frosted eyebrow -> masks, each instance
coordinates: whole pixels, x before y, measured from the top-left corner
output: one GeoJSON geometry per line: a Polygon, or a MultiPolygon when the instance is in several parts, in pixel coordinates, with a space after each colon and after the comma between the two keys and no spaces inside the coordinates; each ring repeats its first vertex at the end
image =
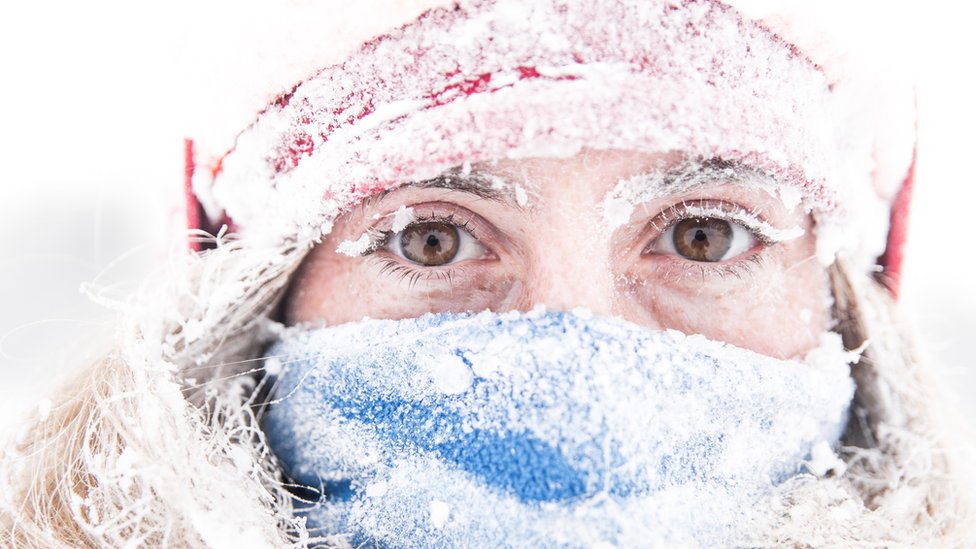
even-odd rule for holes
{"type": "Polygon", "coordinates": [[[422,188],[439,188],[464,192],[476,195],[484,199],[514,203],[514,198],[508,190],[508,184],[500,177],[473,172],[467,175],[447,173],[432,179],[413,183],[412,186],[422,188]]]}
{"type": "Polygon", "coordinates": [[[718,183],[741,183],[756,184],[766,187],[773,188],[786,184],[784,181],[756,167],[733,160],[718,158],[689,160],[671,167],[654,169],[633,176],[620,181],[614,191],[618,193],[626,186],[638,186],[639,188],[630,190],[631,198],[646,199],[689,191],[697,187],[712,185],[718,183]]]}
{"type": "Polygon", "coordinates": [[[516,198],[512,184],[502,177],[472,169],[458,168],[453,169],[433,178],[409,183],[384,191],[373,199],[378,200],[405,187],[429,189],[441,189],[471,194],[483,199],[506,203],[518,209],[523,208],[516,198]]]}
{"type": "Polygon", "coordinates": [[[787,185],[785,182],[755,167],[735,161],[718,158],[688,160],[671,167],[653,169],[621,180],[605,195],[602,205],[605,220],[608,226],[612,230],[626,223],[630,217],[636,205],[658,198],[689,192],[697,188],[722,183],[729,183],[755,185],[772,192],[787,185]]]}
{"type": "Polygon", "coordinates": [[[728,160],[720,158],[714,158],[705,160],[687,161],[667,169],[659,170],[645,174],[645,176],[652,176],[659,180],[663,187],[671,187],[681,190],[686,190],[695,186],[711,184],[721,181],[728,182],[734,182],[764,180],[772,180],[773,176],[752,166],[733,160],[728,160]]]}

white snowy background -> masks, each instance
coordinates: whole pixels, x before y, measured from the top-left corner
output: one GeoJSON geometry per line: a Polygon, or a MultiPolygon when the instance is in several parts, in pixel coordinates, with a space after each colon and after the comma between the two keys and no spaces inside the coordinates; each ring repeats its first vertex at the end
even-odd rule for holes
{"type": "MultiPolygon", "coordinates": [[[[113,312],[91,301],[80,289],[89,283],[110,296],[125,296],[181,242],[175,236],[180,220],[182,173],[182,132],[180,110],[187,85],[175,56],[197,7],[187,0],[152,5],[114,0],[79,2],[45,0],[30,2],[4,2],[0,8],[0,296],[0,419],[1,424],[37,403],[72,366],[103,351],[111,340],[113,312]]],[[[946,1],[910,4],[900,17],[913,30],[904,35],[914,53],[905,59],[904,70],[917,73],[919,110],[919,161],[903,295],[906,316],[915,326],[934,367],[947,379],[968,418],[976,418],[976,364],[972,353],[976,340],[976,293],[973,282],[976,265],[976,168],[973,161],[976,144],[976,78],[972,76],[976,37],[970,27],[976,8],[946,1]]],[[[866,9],[876,10],[876,26],[892,24],[887,3],[876,2],[866,9]]]]}

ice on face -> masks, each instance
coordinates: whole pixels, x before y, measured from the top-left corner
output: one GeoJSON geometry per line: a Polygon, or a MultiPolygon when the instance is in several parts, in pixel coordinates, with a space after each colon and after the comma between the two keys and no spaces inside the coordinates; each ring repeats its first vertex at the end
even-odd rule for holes
{"type": "Polygon", "coordinates": [[[521,185],[515,184],[515,196],[516,202],[519,207],[525,207],[528,203],[528,195],[525,189],[521,185]]]}
{"type": "Polygon", "coordinates": [[[410,208],[402,204],[397,210],[394,215],[391,231],[396,233],[404,229],[415,220],[415,216],[413,208],[410,208]]]}
{"type": "Polygon", "coordinates": [[[371,240],[368,234],[364,233],[356,241],[346,240],[340,243],[336,249],[336,252],[345,255],[352,257],[358,257],[364,254],[369,248],[371,244],[371,240]]]}

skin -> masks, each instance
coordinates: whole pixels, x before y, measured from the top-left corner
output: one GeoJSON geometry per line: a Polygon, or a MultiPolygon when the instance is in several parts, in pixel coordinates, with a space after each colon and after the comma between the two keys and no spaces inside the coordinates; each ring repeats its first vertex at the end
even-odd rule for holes
{"type": "Polygon", "coordinates": [[[635,206],[628,221],[611,229],[601,205],[619,181],[679,164],[681,155],[585,150],[571,158],[535,158],[499,161],[473,167],[476,173],[506,181],[498,196],[487,197],[453,189],[404,186],[358,206],[338,219],[331,234],[313,249],[301,267],[282,306],[285,322],[334,325],[364,319],[403,319],[438,312],[530,310],[539,303],[558,311],[584,307],[595,314],[617,316],[651,329],[671,329],[698,334],[777,358],[797,358],[819,344],[819,335],[829,328],[830,297],[827,272],[814,258],[815,239],[811,217],[800,207],[791,209],[749,177],[713,178],[693,187],[654,194],[635,206]],[[726,209],[747,212],[775,229],[803,228],[803,236],[776,242],[751,241],[746,229],[746,251],[718,262],[693,261],[670,249],[666,227],[688,213],[688,205],[721,205],[726,209]],[[365,255],[350,256],[336,251],[343,241],[357,241],[364,233],[390,231],[397,211],[402,205],[413,209],[415,222],[448,218],[472,234],[477,244],[466,247],[463,261],[435,267],[417,266],[387,245],[365,255]]]}

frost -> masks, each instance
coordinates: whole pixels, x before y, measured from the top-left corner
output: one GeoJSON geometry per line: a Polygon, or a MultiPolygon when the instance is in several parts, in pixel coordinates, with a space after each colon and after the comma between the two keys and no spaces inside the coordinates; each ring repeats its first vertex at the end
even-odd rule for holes
{"type": "Polygon", "coordinates": [[[794,227],[779,229],[761,220],[756,216],[746,212],[729,212],[719,208],[686,207],[684,211],[689,214],[704,217],[715,217],[738,222],[768,240],[774,242],[781,242],[800,238],[805,234],[805,230],[800,227],[794,227]]]}
{"type": "Polygon", "coordinates": [[[373,320],[314,330],[294,330],[268,351],[286,364],[277,382],[280,397],[265,415],[265,431],[276,454],[302,483],[318,487],[322,481],[352,486],[349,500],[330,501],[309,511],[309,525],[329,533],[352,532],[357,544],[497,547],[514,538],[540,540],[541,545],[610,543],[616,546],[727,546],[774,486],[797,473],[812,454],[815,467],[827,463],[822,450],[838,440],[854,388],[847,362],[853,358],[834,333],[802,361],[775,359],[695,335],[652,330],[589,313],[548,312],[541,308],[527,313],[435,315],[397,321],[373,320]]]}
{"type": "Polygon", "coordinates": [[[264,369],[267,374],[273,376],[277,375],[281,372],[282,366],[281,360],[277,357],[267,357],[264,362],[264,369]]]}
{"type": "Polygon", "coordinates": [[[589,309],[585,307],[578,307],[571,310],[572,314],[582,319],[589,319],[594,317],[593,312],[589,309]]]}
{"type": "Polygon", "coordinates": [[[843,460],[838,457],[827,441],[821,441],[814,446],[811,451],[811,458],[806,464],[812,473],[818,476],[823,476],[829,471],[834,470],[837,474],[842,474],[846,466],[843,460]]]}
{"type": "Polygon", "coordinates": [[[401,205],[399,209],[395,212],[391,229],[395,233],[402,230],[415,220],[414,209],[401,205]]]}
{"type": "Polygon", "coordinates": [[[388,487],[386,482],[380,481],[368,485],[365,490],[366,496],[372,498],[381,498],[387,493],[388,487]]]}
{"type": "MultiPolygon", "coordinates": [[[[838,251],[871,262],[884,246],[892,184],[904,171],[907,155],[872,155],[877,138],[867,113],[852,94],[860,90],[837,85],[803,55],[797,55],[770,32],[715,4],[683,6],[680,10],[663,10],[657,2],[618,2],[596,8],[585,2],[523,4],[515,0],[498,0],[433,11],[301,83],[286,103],[272,105],[240,135],[211,183],[202,169],[192,183],[213,217],[224,210],[241,232],[262,243],[318,240],[338,214],[367,196],[406,183],[432,178],[460,166],[463,174],[473,164],[507,158],[568,157],[584,149],[676,153],[688,158],[729,160],[772,176],[784,205],[815,212],[819,226],[835,225],[855,231],[864,238],[835,241],[817,255],[826,262],[838,251]],[[872,173],[883,174],[885,187],[876,192],[872,185],[872,173]]],[[[625,195],[604,204],[608,227],[618,227],[634,202],[625,195]]],[[[910,133],[898,131],[886,150],[902,151],[910,133]]]]}
{"type": "Polygon", "coordinates": [[[624,225],[629,221],[635,206],[634,202],[623,198],[610,196],[605,199],[602,207],[605,221],[609,229],[613,230],[624,225]]]}
{"type": "Polygon", "coordinates": [[[423,107],[423,103],[417,100],[399,100],[380,105],[370,114],[362,118],[357,125],[345,131],[358,135],[374,129],[386,122],[403,116],[419,109],[423,107]]]}
{"type": "Polygon", "coordinates": [[[363,233],[359,239],[354,241],[346,240],[340,243],[336,250],[337,253],[343,254],[352,257],[358,257],[363,255],[369,248],[372,242],[368,233],[363,233]]]}
{"type": "Polygon", "coordinates": [[[141,455],[135,450],[127,446],[122,452],[115,464],[115,469],[111,472],[118,477],[116,481],[120,487],[126,490],[130,489],[134,482],[134,478],[138,472],[137,467],[142,460],[141,455]]]}
{"type": "Polygon", "coordinates": [[[776,188],[777,192],[780,199],[788,210],[792,210],[801,204],[802,200],[802,193],[800,189],[794,186],[783,185],[776,188]]]}
{"type": "Polygon", "coordinates": [[[433,526],[438,529],[443,528],[447,522],[450,511],[450,506],[444,502],[436,500],[432,500],[430,504],[430,520],[433,526]]]}
{"type": "Polygon", "coordinates": [[[488,174],[487,176],[490,182],[490,188],[493,190],[501,190],[505,188],[506,184],[505,180],[501,177],[493,174],[488,174]]]}
{"type": "Polygon", "coordinates": [[[808,324],[812,319],[812,310],[804,308],[799,311],[799,318],[803,323],[808,324]]]}
{"type": "Polygon", "coordinates": [[[322,235],[326,235],[330,234],[333,228],[334,224],[333,220],[329,219],[324,221],[321,225],[319,229],[322,235]]]}
{"type": "MultiPolygon", "coordinates": [[[[605,223],[609,229],[613,230],[627,223],[637,205],[673,195],[687,194],[695,189],[704,189],[711,185],[718,185],[732,183],[761,189],[772,195],[780,194],[781,200],[784,195],[790,200],[800,195],[791,191],[779,194],[785,184],[764,172],[753,170],[742,170],[743,174],[732,168],[715,167],[695,160],[690,160],[670,167],[660,166],[650,171],[620,180],[604,198],[601,206],[605,223]]],[[[769,241],[778,242],[799,238],[806,233],[801,227],[780,228],[774,227],[749,211],[729,211],[718,207],[708,208],[682,203],[682,211],[692,215],[715,217],[738,222],[769,241]]],[[[792,210],[796,205],[783,201],[787,210],[792,210]]]]}
{"type": "Polygon", "coordinates": [[[516,203],[521,207],[525,207],[528,203],[528,196],[524,188],[520,184],[515,184],[514,188],[515,192],[516,203]]]}
{"type": "Polygon", "coordinates": [[[461,357],[454,355],[440,357],[430,357],[422,359],[438,391],[445,394],[459,394],[465,392],[470,386],[473,379],[471,368],[465,363],[461,357]]]}
{"type": "Polygon", "coordinates": [[[119,472],[124,473],[130,472],[135,465],[140,461],[140,457],[137,451],[127,446],[122,452],[116,463],[116,467],[119,472]]]}
{"type": "Polygon", "coordinates": [[[848,238],[843,229],[835,225],[828,225],[818,225],[815,230],[816,235],[815,254],[820,265],[826,268],[833,264],[840,250],[844,247],[844,243],[848,238]]]}
{"type": "Polygon", "coordinates": [[[52,409],[52,400],[45,398],[38,401],[37,406],[37,413],[39,421],[45,421],[49,416],[52,409]]]}

